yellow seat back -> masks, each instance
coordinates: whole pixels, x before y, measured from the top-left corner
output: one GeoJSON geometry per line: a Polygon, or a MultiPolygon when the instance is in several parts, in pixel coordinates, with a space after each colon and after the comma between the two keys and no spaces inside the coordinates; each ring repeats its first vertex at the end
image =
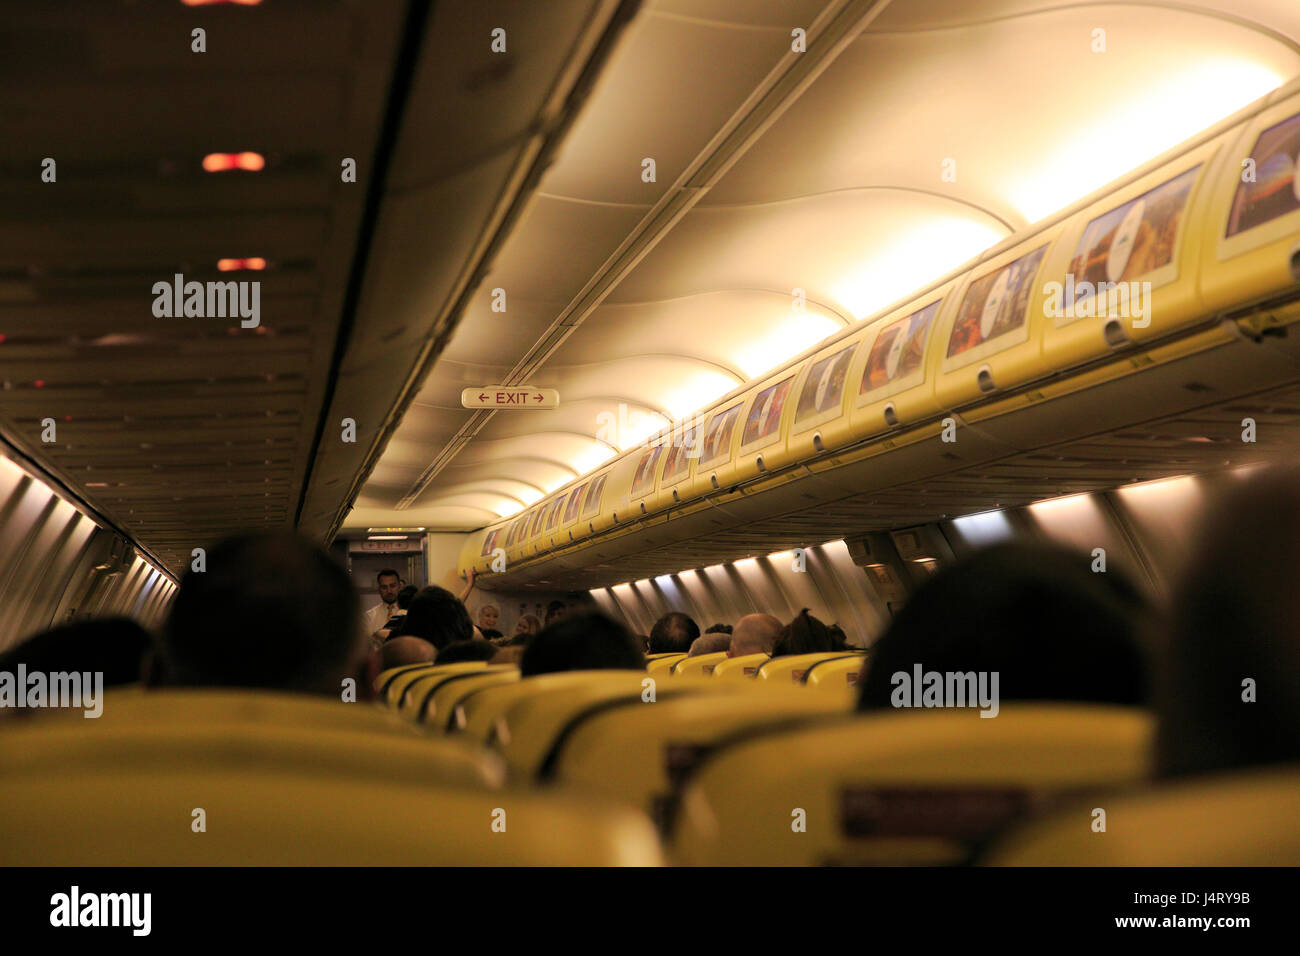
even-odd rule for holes
{"type": "Polygon", "coordinates": [[[647,708],[657,706],[662,701],[683,694],[720,691],[717,685],[698,676],[671,680],[660,680],[644,671],[584,671],[588,678],[578,683],[556,683],[547,687],[541,684],[546,675],[522,681],[519,686],[523,692],[501,713],[488,740],[501,751],[513,780],[531,780],[538,775],[556,743],[576,718],[610,703],[630,701],[647,708]]]}
{"type": "Polygon", "coordinates": [[[769,659],[769,655],[764,653],[732,657],[718,663],[713,669],[712,676],[718,679],[741,680],[755,678],[761,665],[769,659]]]}
{"type": "Polygon", "coordinates": [[[647,673],[667,673],[679,661],[685,659],[687,655],[679,653],[671,653],[669,654],[662,654],[652,655],[647,658],[647,673]]]}
{"type": "Polygon", "coordinates": [[[170,765],[141,770],[102,767],[47,778],[0,767],[0,865],[231,866],[652,866],[661,864],[661,852],[650,821],[626,809],[594,806],[570,797],[404,783],[321,765],[315,773],[236,765],[214,770],[170,765]],[[204,832],[194,832],[200,818],[193,811],[202,809],[204,832]]]}
{"type": "Polygon", "coordinates": [[[868,666],[868,657],[864,652],[842,657],[837,657],[813,663],[807,670],[804,682],[809,687],[840,690],[846,687],[855,689],[859,686],[868,666]]]}
{"type": "Polygon", "coordinates": [[[257,691],[204,690],[114,691],[105,695],[103,715],[96,720],[53,714],[0,727],[0,769],[51,779],[69,776],[69,768],[106,773],[166,771],[169,767],[237,773],[252,767],[311,774],[332,766],[336,775],[369,776],[398,783],[496,787],[505,780],[501,759],[488,752],[423,735],[386,710],[367,703],[346,704],[332,698],[257,691]]]}
{"type": "Polygon", "coordinates": [[[757,685],[741,693],[680,695],[644,707],[639,700],[615,704],[589,713],[558,742],[547,777],[608,799],[626,803],[648,814],[666,831],[675,792],[683,776],[718,743],[742,732],[791,726],[812,718],[848,713],[848,702],[826,694],[810,694],[779,685],[757,685]]]}
{"type": "Polygon", "coordinates": [[[417,682],[429,679],[437,680],[448,675],[483,669],[487,663],[483,661],[472,661],[441,665],[435,665],[413,669],[397,675],[386,687],[385,698],[389,706],[399,710],[404,706],[410,689],[417,682]]]}
{"type": "Polygon", "coordinates": [[[373,686],[374,691],[378,694],[385,695],[388,687],[395,678],[407,672],[419,669],[427,669],[433,667],[433,663],[421,663],[417,664],[404,665],[387,669],[381,672],[376,676],[373,686]]]}
{"type": "MultiPolygon", "coordinates": [[[[476,675],[492,669],[484,661],[451,664],[432,669],[411,682],[405,689],[397,706],[400,714],[405,718],[413,722],[420,722],[425,706],[435,691],[448,681],[467,675],[476,675]]],[[[495,667],[504,667],[517,670],[513,665],[495,665],[495,667]]]]}
{"type": "Polygon", "coordinates": [[[672,848],[684,863],[712,865],[945,864],[967,862],[983,842],[1023,816],[1066,794],[1129,784],[1147,775],[1152,721],[1145,712],[1119,707],[1055,704],[1007,704],[990,720],[974,709],[885,712],[857,716],[826,726],[765,735],[718,750],[699,766],[682,791],[672,848]]]}
{"type": "MultiPolygon", "coordinates": [[[[547,690],[553,687],[575,687],[606,680],[610,674],[627,675],[629,671],[567,671],[524,678],[516,682],[481,687],[467,695],[456,704],[451,720],[456,735],[479,744],[485,744],[496,740],[499,721],[516,702],[531,694],[547,690]]],[[[643,677],[648,676],[639,672],[631,672],[643,677]]]]}
{"type": "Polygon", "coordinates": [[[771,658],[760,666],[755,676],[759,680],[769,680],[789,683],[802,684],[809,670],[812,666],[821,662],[851,656],[850,653],[840,652],[778,656],[771,658]]]}
{"type": "Polygon", "coordinates": [[[701,676],[707,676],[711,675],[715,667],[723,661],[727,660],[727,655],[725,651],[684,657],[678,660],[672,668],[671,673],[675,676],[684,676],[688,675],[701,676]]]}
{"type": "Polygon", "coordinates": [[[989,865],[1024,866],[1124,866],[1185,867],[1300,866],[1300,767],[1292,765],[1163,785],[1143,792],[1103,796],[1071,806],[1011,833],[982,860],[989,865]],[[1104,810],[1105,832],[1097,830],[1098,809],[1104,810]]]}
{"type": "Polygon", "coordinates": [[[485,687],[518,681],[520,677],[519,668],[512,666],[491,666],[480,672],[468,672],[456,675],[439,685],[427,701],[417,720],[433,733],[443,733],[456,728],[454,722],[457,704],[471,694],[485,687]]]}

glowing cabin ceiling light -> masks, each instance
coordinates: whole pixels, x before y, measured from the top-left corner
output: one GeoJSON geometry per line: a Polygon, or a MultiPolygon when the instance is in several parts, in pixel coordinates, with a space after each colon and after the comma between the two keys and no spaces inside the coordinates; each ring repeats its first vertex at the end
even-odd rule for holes
{"type": "Polygon", "coordinates": [[[672,415],[675,419],[681,419],[699,410],[718,398],[737,388],[739,384],[733,378],[718,371],[701,369],[692,373],[688,380],[678,384],[673,390],[660,398],[660,402],[672,415]]]}
{"type": "Polygon", "coordinates": [[[1080,117],[1070,125],[1068,139],[1057,144],[1033,176],[1017,175],[1002,183],[1000,190],[1031,224],[1041,220],[1170,149],[1278,87],[1286,79],[1261,64],[1221,57],[1197,61],[1180,74],[1146,77],[1127,86],[1124,98],[1099,98],[1095,117],[1080,117]]]}
{"type": "Polygon", "coordinates": [[[265,166],[265,159],[261,154],[249,151],[237,153],[212,153],[205,156],[202,161],[202,168],[206,171],[211,173],[238,170],[253,172],[261,171],[265,166]]]}
{"type": "MultiPolygon", "coordinates": [[[[603,444],[596,444],[581,452],[570,461],[571,466],[582,475],[587,474],[615,456],[615,452],[603,444]]],[[[620,447],[619,451],[626,450],[620,447]]]]}
{"type": "Polygon", "coordinates": [[[914,294],[929,283],[967,262],[1008,235],[1006,229],[994,224],[956,216],[938,216],[902,227],[886,248],[873,255],[854,273],[831,286],[831,295],[857,319],[862,319],[899,300],[914,294]]]}
{"type": "Polygon", "coordinates": [[[748,378],[756,378],[788,361],[805,350],[840,330],[840,324],[830,317],[809,312],[795,313],[767,335],[754,341],[744,342],[731,357],[732,362],[741,369],[748,378]]]}
{"type": "Polygon", "coordinates": [[[219,271],[258,271],[266,269],[266,259],[259,257],[249,258],[223,258],[218,260],[217,267],[219,271]]]}

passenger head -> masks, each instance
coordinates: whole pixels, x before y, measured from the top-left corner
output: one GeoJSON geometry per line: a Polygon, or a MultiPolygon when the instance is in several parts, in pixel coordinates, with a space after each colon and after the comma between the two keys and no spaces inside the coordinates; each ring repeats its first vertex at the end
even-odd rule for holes
{"type": "Polygon", "coordinates": [[[1221,497],[1203,522],[1183,577],[1174,590],[1168,637],[1162,650],[1157,695],[1157,773],[1166,777],[1235,770],[1243,767],[1300,761],[1300,561],[1300,470],[1288,468],[1263,471],[1221,497]]]}
{"type": "Polygon", "coordinates": [[[419,589],[412,585],[408,585],[401,588],[398,592],[396,600],[397,606],[400,610],[404,610],[408,609],[411,601],[418,592],[419,589]]]}
{"type": "Polygon", "coordinates": [[[653,626],[650,635],[650,653],[688,653],[692,644],[700,635],[699,627],[692,618],[682,612],[671,612],[661,617],[653,626]]]}
{"type": "Polygon", "coordinates": [[[520,617],[518,621],[514,632],[516,635],[525,634],[529,635],[537,633],[541,630],[541,623],[535,615],[525,614],[520,617]]]}
{"type": "Polygon", "coordinates": [[[916,672],[976,673],[998,674],[998,700],[1050,700],[1140,705],[1148,698],[1148,663],[1142,640],[1149,612],[1139,593],[1119,571],[1091,572],[1089,556],[1055,546],[1008,543],[981,550],[945,568],[919,586],[876,644],[859,700],[859,709],[890,708],[892,693],[916,672]]]}
{"type": "Polygon", "coordinates": [[[455,642],[474,639],[474,627],[464,606],[454,594],[440,587],[431,586],[423,589],[413,598],[398,636],[416,636],[428,641],[440,651],[455,642]]]}
{"type": "Polygon", "coordinates": [[[133,620],[123,616],[75,621],[29,637],[0,656],[0,672],[13,673],[21,663],[29,673],[74,672],[102,673],[104,687],[139,683],[154,642],[148,632],[133,620]]]}
{"type": "Polygon", "coordinates": [[[566,617],[545,628],[529,642],[519,667],[523,676],[571,670],[606,669],[645,669],[645,659],[631,633],[621,624],[598,612],[587,612],[566,617]]]}
{"type": "Polygon", "coordinates": [[[524,645],[510,645],[497,648],[497,653],[490,659],[489,663],[494,665],[505,664],[511,664],[518,665],[525,651],[524,645]]]}
{"type": "Polygon", "coordinates": [[[480,636],[471,641],[458,641],[454,644],[449,644],[438,652],[438,664],[459,664],[465,661],[491,661],[500,649],[490,641],[485,641],[480,636]]]}
{"type": "Polygon", "coordinates": [[[688,657],[727,651],[731,643],[731,635],[722,632],[704,633],[692,643],[688,652],[688,657]]]}
{"type": "Polygon", "coordinates": [[[770,654],[774,657],[801,654],[826,653],[844,650],[843,632],[836,627],[829,627],[812,615],[805,608],[778,632],[770,654]]]}
{"type": "Polygon", "coordinates": [[[342,681],[364,661],[366,649],[359,620],[358,599],[346,573],[319,547],[289,532],[245,534],[228,538],[208,551],[205,572],[188,571],[177,590],[160,646],[161,680],[175,685],[252,687],[339,693],[342,681]]]}
{"type": "Polygon", "coordinates": [[[499,619],[499,611],[496,606],[490,604],[479,607],[477,625],[481,630],[485,632],[490,629],[496,629],[499,619]]]}
{"type": "Polygon", "coordinates": [[[432,644],[420,638],[407,636],[392,638],[383,644],[381,651],[381,660],[383,669],[423,663],[431,663],[435,658],[436,653],[432,644]]]}
{"type": "Polygon", "coordinates": [[[704,634],[721,633],[729,635],[732,633],[733,629],[731,625],[720,623],[715,623],[706,629],[704,634]]]}
{"type": "Polygon", "coordinates": [[[384,604],[393,605],[397,602],[398,595],[401,589],[401,580],[397,571],[390,569],[383,569],[377,575],[377,582],[379,595],[384,604]]]}
{"type": "Polygon", "coordinates": [[[566,602],[559,600],[554,600],[548,604],[545,614],[545,625],[548,626],[554,622],[559,620],[566,616],[568,608],[566,602]]]}
{"type": "Polygon", "coordinates": [[[771,654],[777,637],[783,627],[782,622],[773,615],[762,613],[745,615],[736,624],[732,630],[728,654],[732,657],[761,653],[771,654]]]}

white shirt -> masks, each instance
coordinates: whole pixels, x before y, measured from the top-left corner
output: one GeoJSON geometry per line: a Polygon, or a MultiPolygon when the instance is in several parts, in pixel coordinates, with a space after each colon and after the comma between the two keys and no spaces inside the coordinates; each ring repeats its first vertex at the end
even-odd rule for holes
{"type": "Polygon", "coordinates": [[[391,615],[397,612],[398,608],[395,601],[392,605],[381,602],[367,611],[365,615],[366,634],[372,634],[383,627],[391,615]]]}

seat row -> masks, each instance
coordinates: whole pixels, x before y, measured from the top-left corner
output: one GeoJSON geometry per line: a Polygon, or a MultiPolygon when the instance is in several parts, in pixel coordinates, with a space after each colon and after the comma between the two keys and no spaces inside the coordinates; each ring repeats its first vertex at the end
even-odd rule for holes
{"type": "MultiPolygon", "coordinates": [[[[1053,704],[1004,704],[996,719],[981,719],[973,709],[855,714],[847,680],[837,693],[808,693],[817,669],[847,667],[842,654],[804,662],[798,683],[787,676],[801,668],[790,659],[765,680],[758,677],[769,663],[720,659],[706,676],[701,658],[656,658],[648,672],[564,672],[521,679],[513,668],[476,665],[423,666],[384,675],[381,682],[394,708],[426,729],[500,754],[512,785],[582,793],[602,805],[623,805],[653,819],[674,862],[711,865],[1043,863],[1240,864],[1300,860],[1300,838],[1284,813],[1300,801],[1300,777],[1293,769],[1149,793],[1152,720],[1146,712],[1124,708],[1053,704]],[[1179,829],[1201,798],[1217,813],[1234,800],[1246,800],[1252,812],[1227,827],[1237,835],[1209,844],[1179,829]],[[1014,843],[1008,842],[1019,826],[1057,814],[1057,819],[1014,843]],[[750,669],[755,679],[727,679],[726,669],[750,669]],[[1264,798],[1248,797],[1250,787],[1263,788],[1264,798]]],[[[1222,826],[1207,810],[1202,825],[1222,826]]]]}

